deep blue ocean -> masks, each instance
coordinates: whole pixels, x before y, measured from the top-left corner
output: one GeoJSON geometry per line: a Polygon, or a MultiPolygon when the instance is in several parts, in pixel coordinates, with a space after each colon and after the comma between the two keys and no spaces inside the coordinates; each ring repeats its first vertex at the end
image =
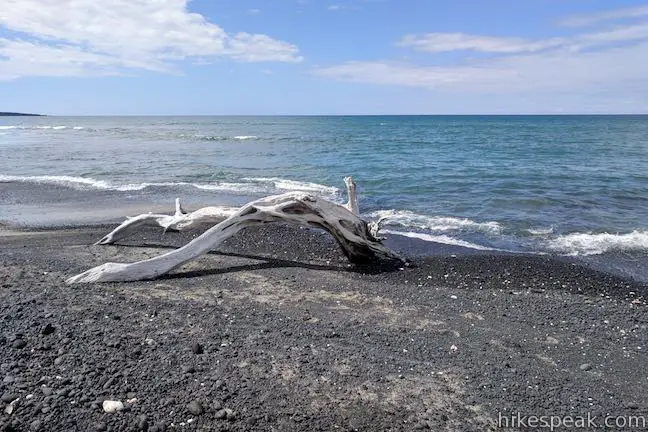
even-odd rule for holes
{"type": "Polygon", "coordinates": [[[203,205],[239,205],[256,197],[293,190],[303,190],[344,201],[343,176],[353,175],[359,186],[361,211],[369,218],[388,216],[387,233],[413,238],[412,242],[460,246],[475,251],[493,250],[575,256],[604,269],[648,281],[648,116],[380,116],[296,117],[0,117],[0,222],[30,226],[74,224],[120,220],[124,216],[150,210],[173,211],[173,199],[179,195],[190,209],[203,205]]]}

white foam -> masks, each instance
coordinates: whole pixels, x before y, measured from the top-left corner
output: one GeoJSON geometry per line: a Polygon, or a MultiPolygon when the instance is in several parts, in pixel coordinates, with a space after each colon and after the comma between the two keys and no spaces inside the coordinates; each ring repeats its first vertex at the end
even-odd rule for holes
{"type": "Polygon", "coordinates": [[[78,130],[82,130],[85,128],[80,126],[76,126],[71,129],[78,130]]]}
{"type": "Polygon", "coordinates": [[[55,184],[68,186],[83,189],[93,188],[96,189],[115,189],[109,182],[88,178],[69,176],[16,176],[0,175],[0,181],[5,182],[22,182],[48,184],[55,184]]]}
{"type": "Polygon", "coordinates": [[[404,236],[412,238],[415,238],[426,241],[457,246],[478,250],[487,250],[496,251],[497,249],[484,246],[472,243],[445,235],[432,235],[423,233],[411,232],[405,232],[389,230],[381,230],[381,233],[404,236]]]}
{"type": "Polygon", "coordinates": [[[438,232],[461,231],[477,231],[492,234],[498,234],[503,230],[499,223],[493,221],[487,222],[476,222],[469,219],[441,216],[430,216],[418,214],[407,210],[391,210],[381,210],[372,212],[368,216],[375,219],[384,218],[387,224],[396,225],[438,232]]]}
{"type": "Polygon", "coordinates": [[[14,129],[18,128],[18,126],[10,125],[6,126],[0,126],[0,130],[7,130],[14,129]]]}
{"type": "Polygon", "coordinates": [[[215,191],[228,191],[232,192],[253,193],[263,193],[268,191],[265,188],[257,186],[253,184],[247,183],[238,183],[222,182],[224,183],[212,184],[203,184],[191,183],[190,185],[197,188],[202,190],[215,191]]]}
{"type": "Polygon", "coordinates": [[[255,136],[235,136],[232,138],[239,140],[245,140],[256,139],[259,137],[255,136]]]}
{"type": "Polygon", "coordinates": [[[245,182],[200,183],[178,182],[148,182],[125,184],[118,184],[113,182],[85,177],[69,176],[16,176],[0,175],[0,182],[21,182],[60,185],[71,187],[78,190],[87,190],[91,189],[123,191],[136,191],[155,186],[164,187],[188,186],[207,191],[217,191],[244,194],[269,194],[287,190],[296,191],[316,192],[323,195],[334,195],[338,192],[337,188],[312,183],[300,182],[276,178],[270,179],[243,179],[245,182]]]}
{"type": "Polygon", "coordinates": [[[632,232],[623,234],[597,233],[574,233],[558,237],[548,241],[548,245],[549,249],[570,255],[595,255],[615,250],[620,251],[633,251],[648,250],[648,231],[640,231],[636,230],[632,232]]]}
{"type": "Polygon", "coordinates": [[[543,236],[544,235],[548,235],[552,233],[553,233],[553,227],[548,227],[550,228],[530,228],[526,230],[529,233],[533,235],[543,236]]]}
{"type": "Polygon", "coordinates": [[[276,190],[313,192],[324,195],[333,196],[337,196],[340,191],[337,187],[328,186],[316,183],[308,182],[304,182],[272,177],[274,178],[243,178],[244,181],[249,181],[259,183],[271,183],[276,190]]]}

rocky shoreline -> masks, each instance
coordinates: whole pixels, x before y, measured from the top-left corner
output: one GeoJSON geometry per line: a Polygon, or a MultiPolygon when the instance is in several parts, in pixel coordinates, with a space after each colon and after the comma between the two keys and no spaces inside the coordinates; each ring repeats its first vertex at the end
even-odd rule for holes
{"type": "Polygon", "coordinates": [[[147,282],[66,286],[65,278],[107,261],[131,261],[153,256],[184,243],[192,236],[148,231],[117,246],[88,246],[106,233],[108,227],[82,227],[45,231],[0,230],[0,431],[245,430],[424,430],[445,431],[496,430],[506,416],[523,415],[648,417],[648,286],[547,257],[480,254],[416,258],[410,268],[350,267],[329,235],[310,230],[273,225],[247,230],[226,243],[223,248],[182,267],[167,277],[147,282]]]}

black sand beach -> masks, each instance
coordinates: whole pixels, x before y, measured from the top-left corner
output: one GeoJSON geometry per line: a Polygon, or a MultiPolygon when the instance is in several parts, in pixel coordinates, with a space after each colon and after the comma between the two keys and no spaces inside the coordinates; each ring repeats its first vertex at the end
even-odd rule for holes
{"type": "Polygon", "coordinates": [[[65,286],[64,279],[107,261],[134,261],[185,243],[190,235],[148,231],[117,246],[89,246],[112,227],[22,231],[5,228],[0,233],[0,431],[248,430],[273,431],[383,430],[484,431],[510,425],[509,430],[525,430],[531,415],[591,417],[597,426],[621,422],[648,420],[648,286],[610,276],[567,262],[541,256],[467,255],[416,258],[410,268],[394,269],[350,267],[328,234],[279,225],[247,230],[216,251],[156,281],[65,286]],[[124,411],[104,413],[103,400],[123,401],[124,411]],[[523,422],[520,426],[509,421],[519,413],[523,422]]]}

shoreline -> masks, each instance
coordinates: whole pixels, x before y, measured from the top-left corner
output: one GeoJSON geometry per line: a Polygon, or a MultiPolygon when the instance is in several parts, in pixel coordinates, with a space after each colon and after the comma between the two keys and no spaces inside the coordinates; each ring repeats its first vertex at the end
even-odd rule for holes
{"type": "Polygon", "coordinates": [[[218,249],[155,281],[66,286],[65,278],[107,261],[132,261],[154,256],[185,243],[197,234],[164,234],[150,229],[115,246],[89,246],[106,233],[105,225],[40,231],[4,229],[0,242],[0,319],[4,323],[0,337],[0,394],[0,426],[17,430],[150,430],[310,430],[495,430],[500,415],[583,415],[648,416],[648,376],[644,366],[648,360],[648,286],[549,257],[492,254],[416,257],[411,268],[350,267],[329,235],[315,231],[273,224],[241,232],[218,249]],[[102,411],[103,400],[119,400],[127,404],[125,411],[109,414],[102,411]],[[10,415],[5,412],[13,396],[18,398],[10,415]]]}

